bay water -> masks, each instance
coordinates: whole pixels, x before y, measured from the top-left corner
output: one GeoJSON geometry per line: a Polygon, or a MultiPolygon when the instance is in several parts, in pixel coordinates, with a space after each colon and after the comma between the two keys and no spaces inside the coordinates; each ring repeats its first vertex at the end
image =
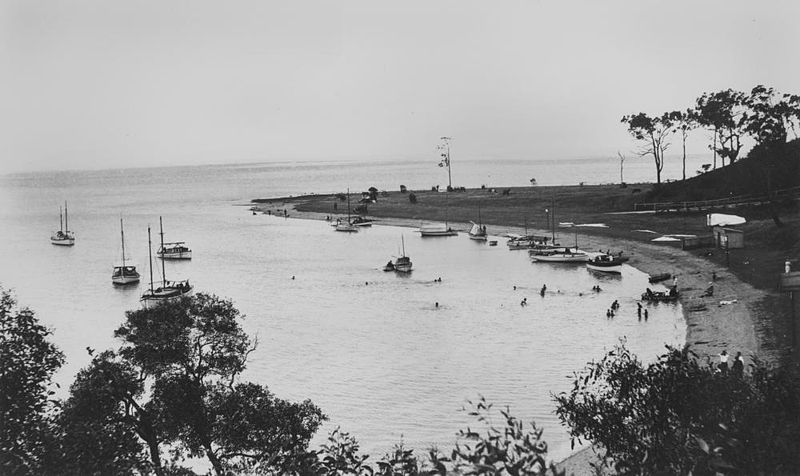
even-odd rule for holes
{"type": "MultiPolygon", "coordinates": [[[[401,183],[414,190],[446,183],[446,172],[427,161],[380,162],[304,162],[32,173],[0,176],[0,285],[14,290],[20,303],[33,309],[41,321],[55,332],[52,338],[68,359],[56,378],[63,397],[76,372],[90,361],[86,348],[101,350],[117,346],[112,333],[124,320],[124,311],[140,307],[139,298],[148,283],[148,225],[156,243],[159,216],[163,216],[166,241],[184,241],[195,251],[191,261],[166,263],[167,279],[190,279],[196,290],[230,298],[245,315],[244,328],[259,341],[242,378],[267,385],[279,397],[294,400],[312,399],[330,418],[312,445],[318,445],[335,426],[357,437],[364,451],[378,458],[400,440],[421,453],[433,444],[448,450],[458,429],[478,426],[459,408],[481,395],[497,405],[509,405],[513,414],[543,426],[553,458],[569,454],[569,438],[556,419],[551,394],[569,389],[571,375],[622,339],[645,360],[662,352],[664,344],[682,344],[686,329],[679,306],[651,306],[648,322],[636,318],[636,300],[647,285],[646,275],[628,266],[620,277],[597,275],[578,265],[531,263],[525,251],[508,251],[502,238],[496,248],[471,241],[465,236],[424,239],[407,227],[375,226],[355,234],[337,233],[325,222],[251,214],[247,206],[252,198],[364,190],[369,187],[396,190],[401,183]],[[127,252],[137,263],[143,281],[134,287],[113,287],[110,277],[113,264],[120,260],[120,217],[124,218],[127,252]],[[69,200],[69,222],[77,237],[75,247],[53,247],[48,238],[58,227],[58,206],[69,200]],[[400,250],[402,240],[415,268],[409,276],[385,272],[380,268],[400,250]],[[606,319],[606,311],[615,299],[621,304],[616,318],[606,319]],[[538,292],[545,283],[549,291],[542,297],[538,292]],[[598,283],[603,292],[590,291],[598,283]]],[[[610,159],[575,159],[571,161],[463,161],[453,168],[454,186],[525,186],[534,176],[540,184],[604,183],[618,181],[618,162],[610,159]]],[[[652,165],[625,166],[628,182],[650,180],[652,165]]]]}

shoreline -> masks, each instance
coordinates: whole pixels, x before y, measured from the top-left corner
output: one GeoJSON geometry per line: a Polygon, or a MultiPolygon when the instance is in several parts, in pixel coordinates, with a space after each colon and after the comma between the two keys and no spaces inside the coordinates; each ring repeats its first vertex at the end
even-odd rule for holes
{"type": "MultiPolygon", "coordinates": [[[[707,260],[675,247],[628,239],[591,234],[592,230],[581,229],[580,248],[586,250],[609,249],[616,251],[622,249],[630,260],[628,264],[649,275],[668,272],[677,277],[683,316],[686,326],[685,344],[702,360],[715,363],[719,353],[726,349],[730,355],[740,350],[749,364],[755,356],[772,363],[779,362],[778,352],[769,352],[763,344],[765,339],[759,330],[768,318],[762,302],[777,295],[754,287],[738,278],[735,274],[707,260]],[[701,297],[716,272],[713,297],[701,297]],[[729,304],[721,304],[720,301],[734,301],[729,304]]],[[[274,208],[285,210],[290,218],[324,221],[331,214],[313,210],[306,202],[327,197],[314,196],[310,197],[291,197],[260,200],[251,204],[251,209],[266,213],[274,208]]],[[[573,475],[594,475],[589,463],[595,460],[592,448],[585,448],[575,452],[558,463],[558,467],[573,475]]],[[[371,216],[380,216],[375,221],[376,225],[418,228],[421,223],[438,221],[435,216],[430,221],[421,217],[406,218],[370,213],[371,216]]],[[[545,230],[495,223],[489,225],[491,236],[503,237],[509,233],[524,234],[525,232],[544,235],[549,233],[545,230]]],[[[466,231],[470,224],[455,220],[451,224],[454,229],[466,231]]]]}

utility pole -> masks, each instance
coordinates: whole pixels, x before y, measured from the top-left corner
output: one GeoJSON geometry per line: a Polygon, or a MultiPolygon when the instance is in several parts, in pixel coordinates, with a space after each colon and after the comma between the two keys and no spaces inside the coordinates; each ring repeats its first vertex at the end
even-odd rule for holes
{"type": "Polygon", "coordinates": [[[446,166],[448,171],[448,191],[452,191],[451,167],[450,146],[451,137],[441,136],[442,144],[437,147],[440,152],[442,159],[439,164],[440,168],[446,166]]]}
{"type": "Polygon", "coordinates": [[[621,187],[624,183],[623,174],[623,166],[625,159],[625,158],[618,150],[618,154],[620,162],[620,183],[621,187]]]}

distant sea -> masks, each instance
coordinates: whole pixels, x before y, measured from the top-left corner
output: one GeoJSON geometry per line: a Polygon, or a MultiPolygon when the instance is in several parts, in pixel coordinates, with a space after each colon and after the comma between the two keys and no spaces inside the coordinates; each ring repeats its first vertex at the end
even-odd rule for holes
{"type": "MultiPolygon", "coordinates": [[[[334,232],[327,223],[251,214],[245,205],[253,198],[364,190],[369,187],[396,190],[401,183],[414,190],[447,185],[446,170],[429,161],[275,163],[33,173],[0,176],[0,284],[15,291],[20,303],[31,308],[54,332],[53,339],[66,354],[68,363],[56,377],[64,394],[76,372],[90,361],[85,348],[105,349],[117,345],[112,334],[124,319],[124,310],[135,309],[148,280],[147,225],[152,226],[156,240],[159,215],[163,217],[166,241],[186,241],[195,252],[191,262],[166,263],[167,278],[189,278],[198,290],[231,298],[246,317],[244,326],[260,343],[243,377],[269,386],[280,398],[313,400],[331,418],[313,444],[323,441],[326,433],[338,426],[357,437],[364,451],[378,458],[400,440],[423,453],[432,444],[448,450],[458,429],[478,426],[460,409],[467,400],[482,395],[498,405],[509,405],[514,415],[542,424],[554,458],[569,454],[569,439],[553,413],[551,394],[569,389],[569,376],[622,339],[646,359],[662,352],[664,343],[681,344],[686,328],[678,306],[653,306],[648,322],[637,320],[635,300],[647,285],[646,276],[629,266],[621,277],[598,276],[581,267],[531,263],[525,251],[508,251],[501,237],[497,248],[475,243],[463,236],[424,240],[410,229],[377,226],[352,235],[334,232]],[[138,286],[115,289],[110,280],[111,268],[120,256],[119,216],[124,218],[127,249],[144,277],[138,286]],[[58,207],[69,201],[69,225],[78,237],[74,248],[51,246],[49,236],[58,226],[58,207]],[[381,266],[398,252],[402,238],[415,266],[409,277],[382,272],[381,266]],[[614,299],[622,304],[617,318],[608,320],[604,314],[614,299]],[[541,298],[537,290],[546,283],[549,292],[541,298]],[[600,294],[590,292],[595,283],[604,288],[600,294]],[[529,306],[518,304],[526,296],[529,306]]],[[[615,158],[548,161],[453,161],[453,183],[457,186],[530,186],[530,177],[542,185],[619,182],[619,163],[615,158]]],[[[625,164],[625,180],[630,183],[652,180],[652,162],[630,158],[625,164]]],[[[665,171],[665,178],[678,178],[680,169],[665,171]]],[[[703,160],[695,156],[691,171],[703,160]]]]}

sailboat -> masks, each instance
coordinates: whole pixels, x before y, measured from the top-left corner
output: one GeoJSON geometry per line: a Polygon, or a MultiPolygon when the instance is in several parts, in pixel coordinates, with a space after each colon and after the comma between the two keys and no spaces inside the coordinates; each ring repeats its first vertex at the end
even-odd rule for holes
{"type": "Polygon", "coordinates": [[[482,241],[487,241],[487,232],[486,228],[482,223],[480,211],[480,206],[478,206],[478,215],[479,221],[478,223],[472,222],[472,227],[469,232],[469,238],[473,240],[482,241]]]}
{"type": "Polygon", "coordinates": [[[59,211],[60,221],[60,230],[55,232],[51,237],[51,243],[55,245],[68,246],[74,245],[75,241],[75,235],[69,230],[68,221],[68,217],[67,202],[65,201],[63,217],[61,207],[59,211]]]}
{"type": "MultiPolygon", "coordinates": [[[[167,281],[165,274],[165,265],[163,255],[161,258],[162,281],[154,284],[153,277],[152,248],[150,227],[148,227],[148,251],[150,266],[150,285],[148,290],[141,296],[140,300],[145,308],[149,308],[163,302],[179,299],[192,293],[193,288],[188,280],[178,281],[167,281]]],[[[163,247],[163,225],[160,231],[162,247],[163,247]]]]}
{"type": "Polygon", "coordinates": [[[419,231],[422,237],[449,236],[457,235],[458,232],[449,227],[447,219],[448,211],[448,199],[449,195],[446,195],[445,214],[445,220],[443,224],[437,224],[421,225],[418,231],[419,231]]]}
{"type": "Polygon", "coordinates": [[[120,265],[114,266],[112,274],[112,283],[116,285],[123,285],[135,283],[138,283],[140,279],[140,275],[134,265],[126,265],[124,233],[123,222],[122,217],[120,219],[122,254],[122,260],[120,265]]]}
{"type": "Polygon", "coordinates": [[[345,222],[339,220],[336,225],[335,228],[336,231],[345,232],[358,232],[358,227],[351,222],[350,209],[350,193],[348,187],[347,196],[347,221],[345,222]]]}
{"type": "Polygon", "coordinates": [[[406,255],[404,247],[404,240],[401,234],[402,251],[402,255],[397,258],[393,264],[394,270],[398,272],[406,273],[411,272],[412,268],[412,263],[409,257],[406,255]]]}
{"type": "Polygon", "coordinates": [[[160,247],[157,251],[157,257],[163,259],[192,259],[192,250],[185,245],[185,242],[175,242],[163,243],[163,231],[162,229],[162,242],[160,247]]]}
{"type": "Polygon", "coordinates": [[[577,228],[576,230],[574,251],[571,247],[556,247],[555,224],[555,197],[553,197],[552,216],[552,245],[538,246],[529,250],[530,257],[533,261],[550,262],[573,263],[577,262],[582,263],[589,261],[589,254],[578,249],[577,242],[577,228]]]}

